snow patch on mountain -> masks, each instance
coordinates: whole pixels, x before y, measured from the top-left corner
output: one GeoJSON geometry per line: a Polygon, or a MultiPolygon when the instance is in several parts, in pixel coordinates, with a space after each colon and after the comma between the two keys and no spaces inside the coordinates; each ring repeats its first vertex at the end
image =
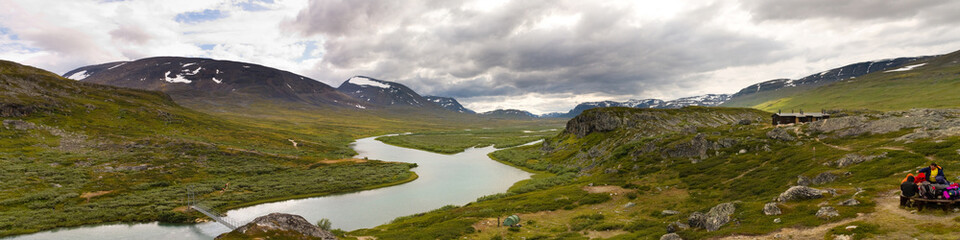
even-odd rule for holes
{"type": "Polygon", "coordinates": [[[885,72],[885,73],[890,72],[894,72],[909,71],[914,69],[915,68],[923,66],[927,64],[928,63],[919,63],[921,64],[910,65],[902,67],[897,69],[886,71],[885,72]]]}
{"type": "Polygon", "coordinates": [[[124,63],[121,63],[117,65],[113,66],[109,68],[108,69],[108,70],[116,68],[126,64],[126,62],[122,62],[124,63]]]}
{"type": "Polygon", "coordinates": [[[171,72],[167,71],[164,75],[164,80],[170,83],[188,83],[186,84],[192,83],[192,81],[188,79],[184,78],[184,75],[180,74],[173,75],[176,77],[171,78],[170,76],[171,72]]]}
{"type": "Polygon", "coordinates": [[[388,84],[383,83],[375,81],[365,77],[356,76],[349,79],[348,80],[349,83],[362,86],[369,86],[381,88],[390,88],[390,85],[388,84]]]}
{"type": "Polygon", "coordinates": [[[85,78],[90,76],[92,74],[88,74],[86,70],[82,70],[82,71],[77,72],[67,77],[68,79],[77,80],[77,81],[85,79],[85,78]]]}

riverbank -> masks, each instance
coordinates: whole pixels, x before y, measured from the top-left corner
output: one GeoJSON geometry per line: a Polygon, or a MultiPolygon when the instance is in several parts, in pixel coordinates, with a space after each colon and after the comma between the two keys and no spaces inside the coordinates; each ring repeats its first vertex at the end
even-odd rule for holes
{"type": "Polygon", "coordinates": [[[293,195],[287,197],[283,197],[260,200],[241,204],[224,207],[223,210],[226,211],[242,208],[256,205],[276,202],[316,197],[320,197],[341,194],[346,194],[382,188],[399,185],[411,182],[419,178],[419,175],[412,171],[410,171],[411,176],[406,179],[400,181],[376,185],[370,186],[355,190],[336,192],[327,192],[307,194],[293,195]]]}

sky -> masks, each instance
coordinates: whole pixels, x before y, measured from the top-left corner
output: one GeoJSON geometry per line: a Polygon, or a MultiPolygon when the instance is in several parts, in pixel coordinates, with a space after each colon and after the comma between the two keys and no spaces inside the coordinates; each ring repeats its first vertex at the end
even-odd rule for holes
{"type": "Polygon", "coordinates": [[[301,74],[336,87],[351,76],[362,75],[404,84],[421,94],[454,97],[467,107],[477,111],[513,108],[539,113],[566,112],[580,102],[656,98],[665,100],[711,93],[733,93],[751,84],[777,78],[797,78],[852,63],[889,58],[943,54],[960,50],[960,1],[940,0],[765,0],[669,0],[589,1],[577,0],[379,1],[357,0],[70,0],[0,0],[0,58],[50,70],[60,74],[86,65],[159,56],[184,56],[251,62],[301,74]]]}

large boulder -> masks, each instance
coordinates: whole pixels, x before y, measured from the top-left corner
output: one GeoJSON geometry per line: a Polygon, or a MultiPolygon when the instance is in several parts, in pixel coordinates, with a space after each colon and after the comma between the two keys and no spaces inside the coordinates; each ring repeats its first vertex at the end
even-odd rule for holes
{"type": "Polygon", "coordinates": [[[793,186],[784,192],[780,194],[777,200],[781,202],[795,201],[800,200],[815,199],[823,197],[823,191],[817,189],[804,186],[793,186]]]}
{"type": "Polygon", "coordinates": [[[706,214],[695,212],[688,218],[688,222],[691,227],[706,229],[708,231],[715,231],[727,223],[731,221],[730,216],[735,212],[736,208],[735,204],[729,202],[720,204],[710,209],[710,211],[706,214]]]}
{"type": "Polygon", "coordinates": [[[837,176],[831,173],[827,172],[823,172],[818,175],[811,180],[811,184],[817,185],[824,184],[832,182],[836,180],[837,176]]]}
{"type": "Polygon", "coordinates": [[[768,138],[784,141],[792,141],[796,140],[796,137],[795,137],[789,133],[783,128],[776,127],[770,131],[769,130],[766,134],[768,138]]]}
{"type": "Polygon", "coordinates": [[[763,211],[765,215],[779,215],[782,213],[780,208],[778,207],[776,202],[771,202],[764,205],[763,211]]]}
{"type": "Polygon", "coordinates": [[[797,185],[802,186],[807,186],[811,185],[812,182],[811,179],[805,176],[801,175],[798,176],[797,185]]]}
{"type": "Polygon", "coordinates": [[[265,216],[258,217],[251,222],[232,231],[218,236],[217,239],[226,238],[251,238],[255,236],[272,235],[285,239],[310,239],[333,240],[337,239],[333,234],[320,228],[298,215],[287,214],[283,213],[272,213],[265,216]]]}

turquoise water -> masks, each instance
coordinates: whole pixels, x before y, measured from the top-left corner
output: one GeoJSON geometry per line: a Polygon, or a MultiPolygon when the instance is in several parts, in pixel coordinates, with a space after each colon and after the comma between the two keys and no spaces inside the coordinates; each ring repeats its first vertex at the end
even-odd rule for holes
{"type": "MultiPolygon", "coordinates": [[[[398,162],[418,163],[418,167],[413,169],[420,177],[416,180],[402,185],[351,193],[262,204],[228,211],[227,216],[244,224],[259,216],[275,212],[287,213],[300,215],[313,223],[324,217],[330,219],[334,228],[349,230],[374,227],[388,222],[395,218],[436,209],[446,205],[462,205],[482,196],[506,191],[513,183],[531,177],[530,173],[491,160],[486,154],[496,150],[492,147],[468,149],[464,152],[451,155],[440,154],[389,145],[371,138],[356,140],[354,149],[360,154],[356,157],[398,162]]],[[[211,239],[230,229],[216,223],[184,224],[160,224],[155,222],[140,224],[113,224],[66,228],[14,237],[10,239],[211,239]]]]}

